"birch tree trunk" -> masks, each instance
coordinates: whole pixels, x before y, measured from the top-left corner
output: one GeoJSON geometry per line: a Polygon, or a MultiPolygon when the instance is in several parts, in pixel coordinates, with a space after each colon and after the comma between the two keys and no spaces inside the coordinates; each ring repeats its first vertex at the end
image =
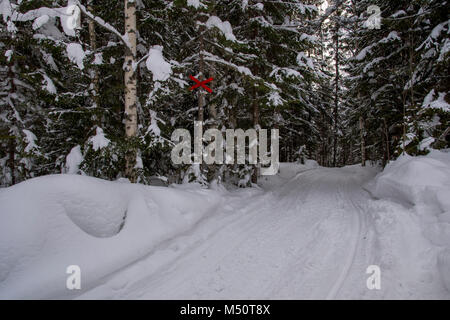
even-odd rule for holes
{"type": "MultiPolygon", "coordinates": [[[[97,109],[99,106],[99,98],[98,100],[99,92],[99,76],[97,68],[93,67],[91,71],[91,83],[92,85],[91,92],[93,100],[97,109]]],[[[91,51],[95,52],[97,49],[97,45],[95,27],[95,23],[91,18],[88,20],[89,36],[91,51]]],[[[93,0],[89,0],[87,7],[88,11],[93,12],[93,6],[92,8],[93,0]]],[[[96,119],[99,124],[101,119],[96,119]]],[[[100,117],[100,115],[96,113],[96,117],[100,117]]]]}
{"type": "MultiPolygon", "coordinates": [[[[130,139],[137,136],[137,78],[134,68],[136,61],[136,5],[135,0],[125,0],[125,31],[129,42],[130,48],[126,47],[125,60],[125,73],[124,77],[125,87],[125,125],[126,137],[130,139]]],[[[134,147],[126,154],[126,161],[125,176],[132,182],[136,182],[136,174],[135,170],[136,156],[136,151],[134,147]]]]}

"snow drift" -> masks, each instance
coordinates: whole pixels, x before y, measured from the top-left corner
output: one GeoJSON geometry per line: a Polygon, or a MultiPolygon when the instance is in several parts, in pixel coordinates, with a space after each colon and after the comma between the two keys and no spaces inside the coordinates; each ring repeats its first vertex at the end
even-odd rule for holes
{"type": "MultiPolygon", "coordinates": [[[[402,210],[396,210],[397,214],[392,216],[393,219],[401,220],[404,230],[403,235],[411,234],[417,230],[429,241],[431,246],[425,247],[423,251],[429,258],[428,264],[436,264],[443,282],[447,290],[450,291],[450,153],[434,150],[426,156],[413,157],[406,155],[391,163],[366,187],[377,198],[391,200],[408,209],[408,217],[400,218],[402,210]],[[433,247],[437,248],[436,256],[431,253],[433,247]]],[[[418,251],[421,244],[411,241],[405,241],[404,252],[413,248],[418,251]]],[[[414,266],[405,266],[405,270],[414,266]]],[[[390,224],[386,221],[382,222],[390,224]]]]}
{"type": "Polygon", "coordinates": [[[69,175],[51,175],[30,180],[0,191],[0,299],[29,298],[71,298],[78,292],[67,290],[65,286],[67,276],[66,269],[69,265],[80,265],[82,276],[82,289],[94,286],[106,276],[149,253],[160,243],[192,227],[205,213],[213,211],[220,204],[221,198],[218,191],[205,190],[195,186],[177,188],[153,187],[116,182],[111,182],[85,176],[69,175]]]}

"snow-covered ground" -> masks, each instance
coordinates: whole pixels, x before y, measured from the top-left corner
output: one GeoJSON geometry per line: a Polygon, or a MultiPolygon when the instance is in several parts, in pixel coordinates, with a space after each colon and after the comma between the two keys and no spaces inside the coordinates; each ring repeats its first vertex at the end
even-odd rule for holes
{"type": "Polygon", "coordinates": [[[412,299],[450,299],[450,154],[434,151],[429,156],[413,158],[405,156],[392,163],[381,174],[377,168],[354,166],[337,169],[323,168],[310,161],[306,165],[282,164],[280,175],[262,178],[260,188],[228,190],[221,188],[206,190],[194,185],[184,185],[166,188],[107,181],[76,175],[59,175],[37,178],[0,191],[0,298],[165,299],[337,299],[412,299]],[[66,290],[66,267],[77,264],[81,269],[81,290],[66,290]],[[368,265],[378,265],[381,271],[381,290],[369,290],[366,286],[368,265]]]}

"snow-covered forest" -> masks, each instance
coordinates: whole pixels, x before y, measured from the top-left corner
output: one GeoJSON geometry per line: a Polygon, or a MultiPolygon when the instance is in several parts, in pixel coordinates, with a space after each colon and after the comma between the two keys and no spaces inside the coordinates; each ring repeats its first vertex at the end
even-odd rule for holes
{"type": "MultiPolygon", "coordinates": [[[[0,245],[0,298],[78,298],[287,299],[333,298],[356,299],[450,299],[450,3],[446,0],[222,0],[0,0],[0,245]],[[227,129],[279,130],[279,170],[275,176],[262,175],[264,164],[251,163],[251,140],[243,163],[200,163],[195,160],[180,164],[173,163],[174,130],[186,129],[194,136],[198,122],[225,135],[227,129]],[[66,288],[67,266],[78,265],[82,273],[81,288],[66,288]],[[382,275],[381,289],[366,285],[368,266],[378,266],[382,275]]],[[[275,155],[273,140],[269,154],[275,155]]],[[[200,139],[201,149],[209,142],[200,139]]],[[[263,159],[261,152],[253,158],[263,159]]]]}

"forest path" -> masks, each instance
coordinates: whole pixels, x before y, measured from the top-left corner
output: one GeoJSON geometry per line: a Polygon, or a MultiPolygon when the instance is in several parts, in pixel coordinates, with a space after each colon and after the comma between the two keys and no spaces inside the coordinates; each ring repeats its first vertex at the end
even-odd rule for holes
{"type": "Polygon", "coordinates": [[[279,175],[262,180],[262,190],[246,189],[229,193],[225,206],[202,221],[192,230],[165,243],[146,257],[104,279],[102,284],[84,294],[80,298],[155,299],[318,299],[376,297],[374,291],[369,291],[366,286],[366,267],[375,264],[373,250],[375,239],[363,205],[370,196],[360,187],[375,175],[375,170],[361,168],[356,166],[339,169],[320,168],[299,172],[292,167],[284,166],[279,175]]]}

